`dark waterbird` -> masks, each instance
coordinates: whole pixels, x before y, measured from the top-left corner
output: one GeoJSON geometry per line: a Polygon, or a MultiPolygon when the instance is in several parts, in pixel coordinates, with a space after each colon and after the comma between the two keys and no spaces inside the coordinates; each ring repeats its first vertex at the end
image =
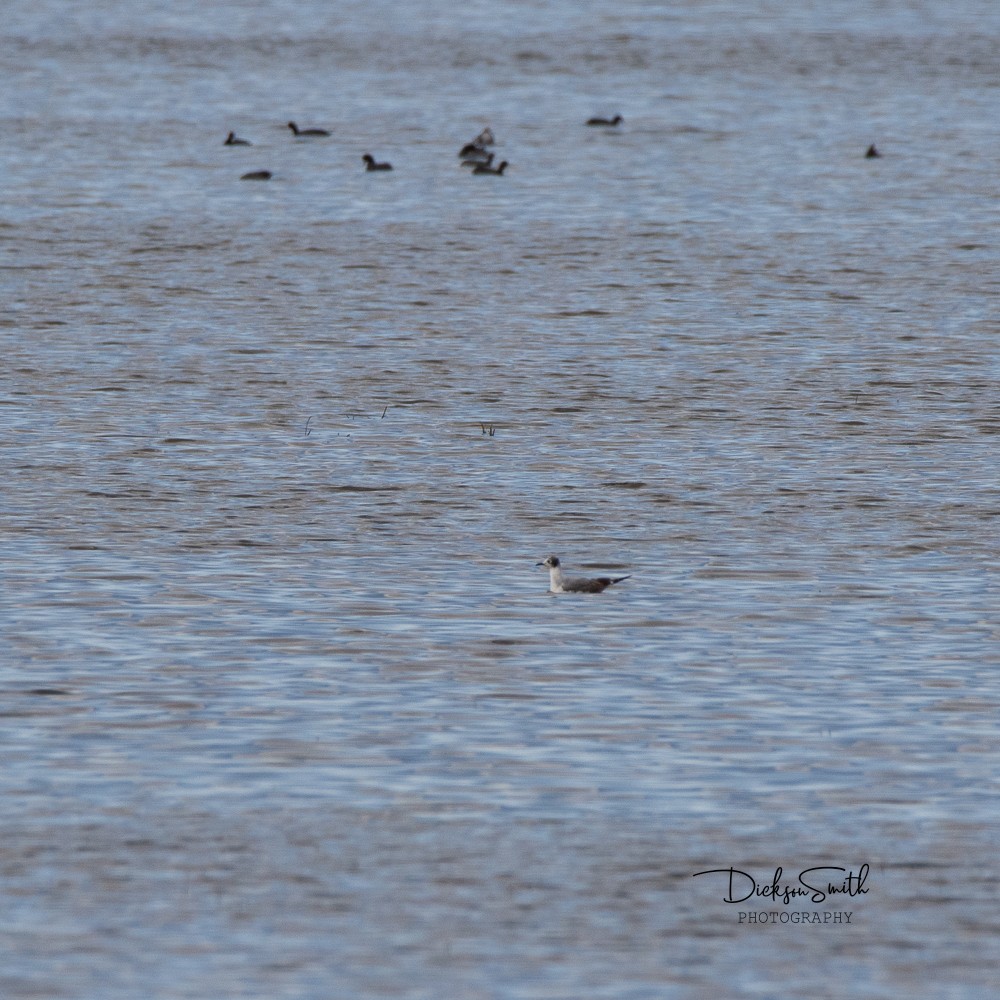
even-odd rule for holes
{"type": "Polygon", "coordinates": [[[249,146],[253,144],[250,141],[236,137],[234,132],[230,131],[224,143],[227,146],[249,146]]]}
{"type": "Polygon", "coordinates": [[[593,117],[587,120],[586,125],[591,126],[615,127],[624,121],[620,114],[616,114],[613,119],[609,119],[601,117],[593,117]]]}
{"type": "Polygon", "coordinates": [[[377,162],[372,155],[366,153],[362,158],[366,165],[366,171],[388,171],[393,169],[391,164],[388,162],[377,162]]]}
{"type": "Polygon", "coordinates": [[[293,133],[297,137],[326,137],[330,136],[330,132],[320,128],[314,128],[300,129],[294,121],[290,121],[287,126],[293,133]]]}
{"type": "Polygon", "coordinates": [[[483,175],[502,175],[505,169],[508,165],[508,161],[504,160],[496,167],[491,166],[490,162],[475,164],[472,169],[472,174],[483,175]]]}

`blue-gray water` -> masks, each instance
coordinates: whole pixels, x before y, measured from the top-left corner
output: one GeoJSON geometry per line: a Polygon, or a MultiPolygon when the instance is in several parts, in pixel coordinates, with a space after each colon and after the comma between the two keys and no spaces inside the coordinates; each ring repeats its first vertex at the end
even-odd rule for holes
{"type": "Polygon", "coordinates": [[[80,3],[14,0],[5,7],[0,99],[1,463],[0,994],[5,998],[644,1000],[648,998],[979,997],[994,982],[997,951],[998,482],[998,123],[1000,12],[993,2],[751,3],[386,2],[80,3]],[[812,867],[868,864],[867,893],[816,902],[726,904],[724,880],[694,872],[733,866],[766,882],[812,867]],[[633,577],[599,597],[550,596],[537,562],[554,551],[571,570],[633,577]],[[503,178],[471,176],[454,154],[487,124],[510,167],[503,178]],[[851,914],[851,923],[740,925],[749,912],[851,914]],[[326,140],[293,140],[288,120],[331,130],[326,140]],[[394,162],[392,173],[365,174],[363,153],[394,162]],[[622,113],[615,131],[584,127],[587,117],[622,113]],[[230,129],[255,145],[224,148],[230,129]]]}

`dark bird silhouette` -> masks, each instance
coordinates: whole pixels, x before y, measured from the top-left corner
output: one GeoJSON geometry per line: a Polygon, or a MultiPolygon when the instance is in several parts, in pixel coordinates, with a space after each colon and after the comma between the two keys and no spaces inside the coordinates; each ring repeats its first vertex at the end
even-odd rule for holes
{"type": "Polygon", "coordinates": [[[586,125],[591,126],[596,126],[615,127],[624,121],[620,114],[616,114],[613,119],[609,119],[601,117],[593,117],[587,120],[586,125]]]}
{"type": "Polygon", "coordinates": [[[240,178],[242,180],[255,181],[263,181],[270,180],[273,176],[271,171],[267,170],[255,170],[243,174],[240,178]]]}
{"type": "Polygon", "coordinates": [[[472,174],[483,175],[485,174],[501,176],[508,165],[508,161],[504,160],[496,167],[491,166],[490,163],[477,163],[472,169],[472,174]]]}
{"type": "Polygon", "coordinates": [[[393,169],[391,164],[387,162],[377,162],[372,155],[366,153],[362,158],[366,165],[366,171],[387,171],[393,169]]]}
{"type": "Polygon", "coordinates": [[[330,132],[320,128],[314,128],[300,129],[294,121],[289,121],[288,127],[296,137],[328,137],[330,132]]]}
{"type": "Polygon", "coordinates": [[[253,144],[250,141],[236,137],[234,132],[230,131],[224,143],[227,146],[249,146],[253,144]]]}

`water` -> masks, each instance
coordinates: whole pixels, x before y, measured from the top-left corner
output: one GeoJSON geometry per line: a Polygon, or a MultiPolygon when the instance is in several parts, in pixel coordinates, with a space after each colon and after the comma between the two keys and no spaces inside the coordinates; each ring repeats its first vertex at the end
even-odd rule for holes
{"type": "Polygon", "coordinates": [[[65,4],[8,4],[3,58],[2,369],[2,871],[3,997],[433,998],[978,997],[993,980],[996,955],[997,478],[997,12],[991,3],[753,4],[363,3],[65,4]],[[725,880],[693,873],[732,866],[766,883],[818,865],[857,871],[868,864],[867,892],[825,901],[724,903],[725,880]],[[549,596],[538,561],[553,551],[572,572],[634,574],[600,597],[549,596]],[[454,152],[488,123],[510,168],[504,178],[470,177],[454,152]],[[743,912],[851,914],[851,923],[741,925],[743,912]],[[287,120],[331,129],[329,141],[293,142],[287,120]],[[616,132],[581,127],[591,114],[625,115],[616,132]],[[362,153],[394,162],[391,174],[365,175],[362,153]],[[272,182],[240,183],[240,173],[265,167],[272,182]],[[230,128],[255,145],[223,148],[230,128]]]}

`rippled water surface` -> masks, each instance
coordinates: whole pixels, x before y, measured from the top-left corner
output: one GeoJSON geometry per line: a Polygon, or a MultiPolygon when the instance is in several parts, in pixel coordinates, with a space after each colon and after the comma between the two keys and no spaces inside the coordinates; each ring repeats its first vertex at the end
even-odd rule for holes
{"type": "Polygon", "coordinates": [[[588,998],[981,997],[994,981],[997,950],[998,481],[998,10],[992,3],[556,3],[57,3],[13,0],[0,50],[5,198],[0,209],[2,533],[0,995],[8,998],[588,998]],[[861,873],[866,891],[815,900],[725,902],[727,879],[695,872],[734,867],[765,885],[819,865],[861,873]],[[554,551],[571,571],[632,577],[599,596],[550,595],[538,561],[554,551]],[[488,124],[505,176],[475,176],[458,166],[457,149],[488,124]],[[329,129],[328,139],[293,140],[286,121],[329,129]],[[393,162],[392,172],[365,173],[363,153],[393,162]],[[586,128],[588,116],[618,114],[618,129],[586,128]],[[790,913],[829,914],[824,925],[793,923],[790,913]],[[254,145],[223,147],[231,129],[254,145]]]}

